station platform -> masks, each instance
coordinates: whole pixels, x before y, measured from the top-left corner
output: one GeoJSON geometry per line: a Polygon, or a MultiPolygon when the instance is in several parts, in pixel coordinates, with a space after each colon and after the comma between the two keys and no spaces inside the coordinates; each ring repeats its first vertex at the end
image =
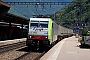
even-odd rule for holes
{"type": "Polygon", "coordinates": [[[26,38],[22,38],[20,39],[16,39],[10,40],[0,41],[0,46],[2,46],[12,44],[22,42],[26,41],[26,38]]]}
{"type": "Polygon", "coordinates": [[[78,38],[75,37],[75,36],[71,36],[73,37],[66,38],[62,40],[59,42],[46,53],[45,52],[44,56],[41,57],[40,60],[90,60],[90,55],[89,57],[90,53],[90,48],[80,48],[80,43],[78,42],[78,38]]]}

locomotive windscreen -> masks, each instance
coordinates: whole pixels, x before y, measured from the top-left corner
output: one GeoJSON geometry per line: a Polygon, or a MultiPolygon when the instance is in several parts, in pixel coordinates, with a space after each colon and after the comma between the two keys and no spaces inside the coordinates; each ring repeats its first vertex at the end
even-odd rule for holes
{"type": "Polygon", "coordinates": [[[31,22],[30,26],[33,27],[39,27],[44,28],[48,28],[48,21],[31,21],[31,22]]]}

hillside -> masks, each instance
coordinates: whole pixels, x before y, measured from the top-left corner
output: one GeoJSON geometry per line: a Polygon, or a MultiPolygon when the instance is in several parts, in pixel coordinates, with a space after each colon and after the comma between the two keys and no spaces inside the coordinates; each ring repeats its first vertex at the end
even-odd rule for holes
{"type": "MultiPolygon", "coordinates": [[[[79,4],[80,0],[75,0],[67,6],[63,8],[55,14],[56,18],[55,18],[57,22],[61,25],[65,26],[70,27],[72,26],[74,21],[79,22],[85,21],[83,22],[87,21],[86,22],[90,22],[90,16],[89,18],[90,14],[90,0],[81,0],[81,4],[80,2],[79,4]],[[76,3],[75,4],[75,2],[76,2],[76,3]]],[[[90,23],[89,23],[89,24],[90,24],[90,23]]]]}
{"type": "MultiPolygon", "coordinates": [[[[9,13],[10,13],[23,17],[30,19],[29,18],[33,16],[31,15],[39,14],[43,14],[44,15],[48,14],[52,14],[58,11],[64,7],[64,5],[52,5],[51,7],[48,5],[45,6],[44,4],[44,7],[40,5],[37,7],[34,5],[27,5],[29,6],[25,5],[12,5],[10,11],[9,9],[9,13]]],[[[2,1],[9,2],[40,2],[38,1],[45,2],[71,2],[73,0],[4,0],[2,1]]]]}

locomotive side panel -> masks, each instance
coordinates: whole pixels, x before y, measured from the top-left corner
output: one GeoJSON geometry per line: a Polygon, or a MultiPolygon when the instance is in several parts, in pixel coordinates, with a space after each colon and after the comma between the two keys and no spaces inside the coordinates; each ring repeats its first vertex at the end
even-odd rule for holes
{"type": "Polygon", "coordinates": [[[59,26],[54,22],[53,21],[53,25],[52,34],[53,32],[52,36],[53,38],[52,37],[53,41],[53,42],[57,40],[58,32],[59,26]]]}

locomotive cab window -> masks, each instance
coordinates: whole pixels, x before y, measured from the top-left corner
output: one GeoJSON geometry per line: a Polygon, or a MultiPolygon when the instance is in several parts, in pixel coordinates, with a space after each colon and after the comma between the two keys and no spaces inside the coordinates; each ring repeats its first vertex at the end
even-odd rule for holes
{"type": "Polygon", "coordinates": [[[44,28],[48,28],[48,24],[43,24],[41,22],[39,27],[44,28]]]}
{"type": "Polygon", "coordinates": [[[40,26],[38,27],[47,28],[48,28],[48,21],[40,21],[40,26]]]}
{"type": "Polygon", "coordinates": [[[29,26],[34,27],[38,27],[38,23],[31,23],[31,25],[29,26]]]}
{"type": "Polygon", "coordinates": [[[44,28],[48,28],[48,21],[31,21],[31,22],[30,26],[33,27],[39,27],[44,28]]]}

